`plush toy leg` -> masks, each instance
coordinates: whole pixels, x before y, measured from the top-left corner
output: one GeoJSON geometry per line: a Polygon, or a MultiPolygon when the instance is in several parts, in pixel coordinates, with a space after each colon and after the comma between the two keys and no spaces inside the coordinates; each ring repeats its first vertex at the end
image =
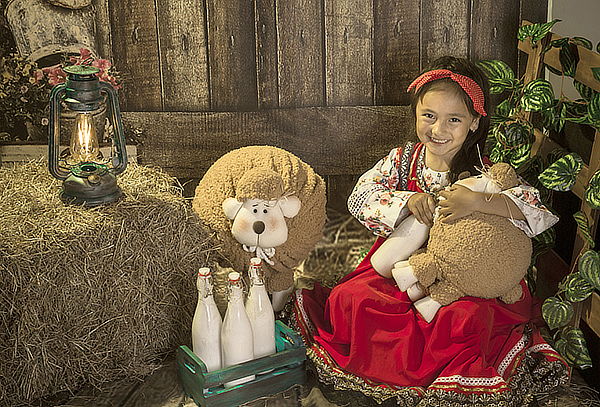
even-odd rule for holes
{"type": "Polygon", "coordinates": [[[272,305],[274,312],[278,312],[282,310],[290,297],[294,287],[291,287],[285,290],[277,291],[272,293],[272,305]]]}
{"type": "Polygon", "coordinates": [[[427,296],[415,302],[414,305],[415,307],[427,322],[430,323],[433,319],[442,305],[438,302],[429,296],[427,296]]]}
{"type": "Polygon", "coordinates": [[[426,292],[420,283],[415,283],[407,289],[407,293],[409,297],[413,302],[418,300],[422,298],[426,295],[426,292]]]}
{"type": "Polygon", "coordinates": [[[392,275],[401,292],[407,291],[407,289],[413,285],[418,282],[418,280],[414,273],[411,265],[407,261],[397,262],[392,271],[392,275]]]}
{"type": "Polygon", "coordinates": [[[467,294],[460,290],[454,285],[447,280],[440,280],[435,282],[435,283],[428,287],[429,295],[443,306],[449,305],[451,303],[466,295],[467,294]]]}
{"type": "Polygon", "coordinates": [[[425,252],[423,253],[415,254],[410,257],[410,265],[412,266],[413,272],[418,280],[424,287],[428,287],[435,283],[438,278],[439,272],[439,267],[435,258],[430,252],[425,252]]]}
{"type": "Polygon", "coordinates": [[[381,275],[387,278],[391,278],[391,270],[398,261],[402,261],[407,259],[426,242],[429,232],[429,226],[419,223],[413,215],[410,215],[399,224],[393,232],[371,257],[371,263],[374,269],[381,275]]]}

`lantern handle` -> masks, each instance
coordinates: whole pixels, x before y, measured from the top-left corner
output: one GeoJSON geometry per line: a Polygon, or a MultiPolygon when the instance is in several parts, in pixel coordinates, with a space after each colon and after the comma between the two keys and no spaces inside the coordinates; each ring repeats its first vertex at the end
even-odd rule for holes
{"type": "Polygon", "coordinates": [[[104,90],[107,94],[109,103],[110,103],[113,127],[116,140],[115,145],[118,157],[118,162],[113,164],[113,173],[117,175],[123,172],[127,166],[127,154],[124,134],[117,94],[114,88],[108,83],[100,81],[99,83],[101,90],[104,90]]]}
{"type": "Polygon", "coordinates": [[[49,149],[48,160],[49,171],[56,179],[64,180],[68,177],[69,172],[60,169],[58,164],[59,152],[59,143],[60,141],[58,136],[60,133],[60,104],[66,92],[66,82],[55,86],[51,91],[50,102],[50,124],[48,128],[48,145],[49,149]]]}

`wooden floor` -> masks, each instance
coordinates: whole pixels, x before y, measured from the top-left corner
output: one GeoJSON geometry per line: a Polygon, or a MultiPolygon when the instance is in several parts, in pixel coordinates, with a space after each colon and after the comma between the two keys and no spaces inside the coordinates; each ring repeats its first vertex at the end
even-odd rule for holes
{"type": "MultiPolygon", "coordinates": [[[[108,384],[101,389],[86,388],[67,402],[59,405],[61,407],[87,407],[91,406],[98,407],[195,407],[196,405],[193,400],[185,395],[178,379],[176,364],[174,360],[167,363],[144,381],[122,381],[108,384]]],[[[276,407],[301,406],[301,400],[307,398],[310,386],[299,386],[285,392],[263,399],[256,400],[244,405],[250,407],[258,407],[263,406],[276,407]]]]}
{"type": "MultiPolygon", "coordinates": [[[[168,362],[144,381],[124,381],[108,384],[101,389],[86,388],[77,395],[59,406],[66,407],[196,407],[194,401],[185,395],[178,379],[175,361],[168,362]]],[[[246,407],[289,407],[293,406],[314,407],[336,407],[337,405],[329,402],[318,387],[315,379],[309,375],[308,385],[291,389],[285,392],[245,404],[246,407]]],[[[547,396],[535,403],[530,407],[546,406],[569,407],[581,406],[590,407],[600,407],[600,399],[594,391],[586,387],[584,381],[578,373],[574,372],[571,386],[551,396],[547,396]]],[[[339,406],[365,406],[361,401],[347,402],[339,406]]]]}

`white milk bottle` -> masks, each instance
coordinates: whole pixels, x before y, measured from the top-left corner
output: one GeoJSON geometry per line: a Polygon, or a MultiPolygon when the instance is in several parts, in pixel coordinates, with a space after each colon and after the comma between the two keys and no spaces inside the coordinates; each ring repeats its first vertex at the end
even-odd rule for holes
{"type": "MultiPolygon", "coordinates": [[[[240,273],[232,272],[228,274],[229,280],[229,296],[227,309],[223,323],[221,332],[223,367],[227,367],[245,362],[253,359],[253,337],[251,325],[244,306],[243,297],[243,290],[240,273]]],[[[232,387],[255,379],[255,375],[251,375],[225,383],[226,388],[232,387]]]]}
{"type": "Polygon", "coordinates": [[[221,334],[222,320],[213,296],[213,283],[210,269],[205,267],[199,269],[197,279],[198,301],[192,324],[192,343],[193,351],[205,364],[209,372],[221,369],[222,365],[221,358],[221,334]]]}
{"type": "MultiPolygon", "coordinates": [[[[265,288],[262,267],[262,261],[258,258],[253,258],[250,260],[249,273],[251,286],[247,300],[245,305],[246,311],[252,327],[254,351],[254,358],[260,358],[275,353],[276,349],[275,344],[275,322],[274,311],[265,288]]],[[[260,372],[261,373],[268,373],[270,371],[260,372]]]]}

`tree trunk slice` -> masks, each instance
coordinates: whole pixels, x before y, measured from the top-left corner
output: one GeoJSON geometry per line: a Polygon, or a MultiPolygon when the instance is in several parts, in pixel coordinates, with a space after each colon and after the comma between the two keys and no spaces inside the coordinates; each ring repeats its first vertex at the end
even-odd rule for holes
{"type": "Polygon", "coordinates": [[[92,0],[44,0],[47,2],[52,5],[70,9],[80,9],[88,6],[92,4],[92,0]]]}
{"type": "MultiPolygon", "coordinates": [[[[81,48],[87,48],[95,54],[94,12],[92,7],[76,10],[51,5],[49,1],[43,0],[12,0],[7,6],[5,14],[14,37],[19,54],[33,61],[38,61],[43,58],[66,53],[78,53],[81,48]]],[[[64,2],[68,1],[75,2],[81,2],[89,0],[51,0],[64,2]]]]}

